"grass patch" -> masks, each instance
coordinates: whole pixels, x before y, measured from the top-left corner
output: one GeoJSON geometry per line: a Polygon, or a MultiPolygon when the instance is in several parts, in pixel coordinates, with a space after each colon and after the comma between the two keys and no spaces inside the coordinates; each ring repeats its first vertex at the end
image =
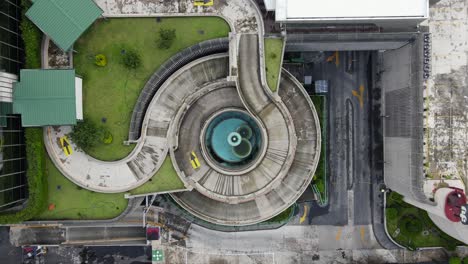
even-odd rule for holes
{"type": "Polygon", "coordinates": [[[126,209],[128,202],[123,193],[110,194],[98,193],[81,188],[69,180],[60,173],[48,156],[45,161],[49,195],[47,205],[55,204],[55,209],[51,210],[46,209],[35,219],[46,220],[92,220],[109,219],[118,216],[126,209]]]}
{"type": "Polygon", "coordinates": [[[294,211],[296,205],[294,203],[293,205],[286,209],[284,211],[272,218],[263,222],[264,223],[281,223],[287,220],[289,220],[294,211]]]}
{"type": "Polygon", "coordinates": [[[277,38],[265,38],[264,42],[265,48],[265,63],[266,67],[267,83],[272,92],[276,92],[277,88],[280,71],[281,66],[281,62],[283,43],[283,39],[277,38]]]}
{"type": "Polygon", "coordinates": [[[173,167],[170,157],[166,157],[161,167],[153,177],[144,184],[137,188],[130,191],[131,194],[134,195],[152,193],[168,191],[182,189],[186,189],[183,183],[180,179],[173,167]]]}
{"type": "Polygon", "coordinates": [[[230,29],[225,21],[216,17],[185,17],[183,18],[163,18],[159,20],[155,18],[115,18],[97,21],[77,42],[73,48],[78,52],[74,56],[74,66],[78,75],[83,76],[83,98],[84,118],[103,124],[107,130],[112,132],[113,140],[110,144],[102,144],[87,152],[97,159],[109,161],[123,159],[133,150],[134,146],[123,146],[123,141],[127,140],[132,110],[143,87],[154,72],[167,60],[181,50],[202,41],[227,36],[230,29]],[[136,52],[140,55],[141,63],[137,69],[127,69],[121,64],[122,50],[131,50],[136,52]],[[168,49],[160,49],[158,46],[160,35],[158,30],[163,29],[175,29],[176,39],[168,49]],[[107,65],[103,67],[95,66],[95,57],[99,54],[103,54],[107,60],[107,65]]]}
{"type": "Polygon", "coordinates": [[[322,137],[321,146],[321,150],[319,162],[315,173],[313,177],[313,183],[317,188],[320,193],[322,198],[326,200],[327,193],[326,192],[327,165],[326,162],[326,146],[327,142],[326,137],[327,139],[326,124],[327,124],[326,117],[326,96],[321,96],[315,95],[310,97],[311,98],[316,109],[320,124],[321,130],[321,139],[322,137]]]}
{"type": "Polygon", "coordinates": [[[403,197],[397,193],[393,192],[387,195],[386,219],[387,223],[387,228],[390,235],[395,241],[401,245],[413,250],[422,247],[443,247],[449,250],[454,250],[456,246],[463,245],[463,243],[447,235],[436,226],[429,217],[426,211],[413,206],[403,201],[403,197]]]}

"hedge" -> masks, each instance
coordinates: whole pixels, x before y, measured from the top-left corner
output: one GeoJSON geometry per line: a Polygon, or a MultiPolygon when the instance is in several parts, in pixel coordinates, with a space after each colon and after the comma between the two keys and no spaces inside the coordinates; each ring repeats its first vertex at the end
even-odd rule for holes
{"type": "Polygon", "coordinates": [[[21,0],[22,10],[22,19],[20,25],[21,35],[24,43],[25,55],[25,68],[41,68],[41,57],[40,59],[41,51],[41,45],[42,33],[25,15],[26,12],[32,4],[30,0],[21,0]]]}
{"type": "Polygon", "coordinates": [[[0,224],[9,224],[18,223],[32,218],[43,212],[47,207],[47,202],[48,192],[47,181],[45,175],[45,154],[43,146],[43,133],[42,128],[25,128],[26,149],[27,167],[26,172],[29,192],[28,203],[27,201],[26,206],[23,210],[16,212],[7,212],[0,214],[0,224]]]}

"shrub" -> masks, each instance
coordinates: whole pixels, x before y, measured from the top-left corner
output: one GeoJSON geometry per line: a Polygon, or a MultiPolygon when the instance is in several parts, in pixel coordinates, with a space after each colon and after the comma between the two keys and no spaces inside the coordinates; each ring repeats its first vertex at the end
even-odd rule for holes
{"type": "Polygon", "coordinates": [[[461,264],[462,262],[460,258],[461,257],[454,256],[452,257],[450,257],[449,262],[449,264],[461,264]]]}
{"type": "Polygon", "coordinates": [[[29,196],[26,207],[22,210],[17,212],[11,212],[0,214],[0,224],[9,224],[16,223],[31,219],[46,210],[48,206],[47,201],[48,196],[47,181],[45,171],[45,156],[43,145],[43,133],[42,128],[25,128],[27,169],[26,174],[27,179],[29,196]]]}
{"type": "Polygon", "coordinates": [[[403,233],[410,234],[416,234],[422,232],[422,223],[420,219],[412,215],[406,215],[401,218],[399,222],[399,226],[403,233]]]}
{"type": "Polygon", "coordinates": [[[107,64],[107,60],[105,55],[103,54],[99,54],[95,56],[95,64],[100,67],[105,67],[107,64]]]}
{"type": "Polygon", "coordinates": [[[41,45],[42,33],[25,15],[26,11],[31,7],[31,0],[21,0],[22,10],[22,19],[20,24],[21,36],[23,40],[24,44],[25,56],[25,68],[41,68],[41,64],[40,53],[41,45]]]}
{"type": "Polygon", "coordinates": [[[106,131],[102,134],[104,134],[103,137],[102,142],[105,144],[111,144],[113,140],[113,138],[112,133],[108,131],[106,131]]]}
{"type": "Polygon", "coordinates": [[[174,29],[160,29],[159,34],[159,40],[157,41],[159,49],[169,49],[172,45],[176,37],[176,30],[174,29]]]}
{"type": "Polygon", "coordinates": [[[139,53],[133,50],[123,50],[122,55],[122,59],[121,61],[124,66],[129,69],[134,69],[138,68],[141,64],[141,59],[139,53]]]}
{"type": "Polygon", "coordinates": [[[83,121],[77,123],[73,130],[69,135],[72,140],[77,146],[79,148],[86,151],[87,150],[98,145],[103,137],[103,130],[90,120],[86,119],[83,121]]]}

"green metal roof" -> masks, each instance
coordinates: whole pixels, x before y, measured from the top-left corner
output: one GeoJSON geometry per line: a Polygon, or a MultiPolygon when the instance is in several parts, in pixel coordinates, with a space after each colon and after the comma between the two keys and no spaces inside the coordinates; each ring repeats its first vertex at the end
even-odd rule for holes
{"type": "Polygon", "coordinates": [[[75,83],[75,70],[21,70],[20,75],[20,82],[14,83],[13,94],[13,113],[22,115],[22,124],[24,127],[33,126],[59,125],[72,125],[76,124],[76,106],[75,83]]]}
{"type": "Polygon", "coordinates": [[[26,16],[32,21],[46,34],[53,40],[55,44],[65,51],[68,51],[79,37],[103,12],[92,0],[35,0],[31,8],[27,11],[26,16]]]}

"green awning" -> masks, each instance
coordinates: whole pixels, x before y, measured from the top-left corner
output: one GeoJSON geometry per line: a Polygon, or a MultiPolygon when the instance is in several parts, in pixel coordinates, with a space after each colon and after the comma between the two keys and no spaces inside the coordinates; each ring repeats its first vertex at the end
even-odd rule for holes
{"type": "Polygon", "coordinates": [[[55,44],[65,51],[67,51],[71,48],[73,44],[80,36],[103,12],[94,2],[93,0],[34,0],[31,8],[27,11],[26,16],[35,24],[47,35],[53,40],[55,44]]]}
{"type": "Polygon", "coordinates": [[[75,74],[75,70],[26,70],[21,70],[19,82],[14,83],[13,92],[13,113],[22,115],[22,124],[24,127],[53,125],[72,125],[76,124],[77,116],[77,110],[79,112],[81,108],[81,87],[77,87],[77,82],[75,74]]]}

